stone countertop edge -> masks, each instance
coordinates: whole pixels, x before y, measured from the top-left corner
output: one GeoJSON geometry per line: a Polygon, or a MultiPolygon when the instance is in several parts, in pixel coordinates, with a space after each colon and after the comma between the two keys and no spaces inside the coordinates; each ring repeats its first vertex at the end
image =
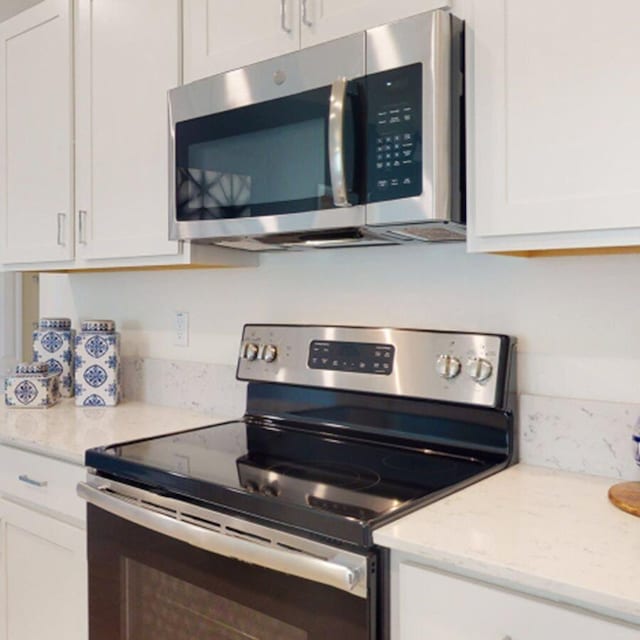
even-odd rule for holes
{"type": "Polygon", "coordinates": [[[82,466],[84,462],[84,452],[90,448],[176,432],[223,422],[235,418],[205,414],[194,411],[148,404],[141,402],[123,402],[114,407],[76,407],[72,399],[66,399],[48,409],[15,409],[0,405],[0,445],[8,446],[82,466]]]}
{"type": "Polygon", "coordinates": [[[374,531],[374,541],[377,545],[408,554],[419,564],[573,607],[640,627],[640,518],[624,513],[608,502],[608,488],[620,480],[518,464],[374,531]]]}

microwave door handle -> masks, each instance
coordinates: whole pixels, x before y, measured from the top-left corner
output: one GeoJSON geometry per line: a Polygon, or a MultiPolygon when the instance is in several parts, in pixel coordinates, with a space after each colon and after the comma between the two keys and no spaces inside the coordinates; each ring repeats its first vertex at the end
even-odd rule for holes
{"type": "Polygon", "coordinates": [[[337,79],[332,83],[329,110],[329,121],[328,150],[330,174],[334,205],[338,207],[346,207],[351,206],[348,199],[347,190],[345,168],[344,135],[344,119],[347,84],[347,79],[342,77],[337,79]]]}

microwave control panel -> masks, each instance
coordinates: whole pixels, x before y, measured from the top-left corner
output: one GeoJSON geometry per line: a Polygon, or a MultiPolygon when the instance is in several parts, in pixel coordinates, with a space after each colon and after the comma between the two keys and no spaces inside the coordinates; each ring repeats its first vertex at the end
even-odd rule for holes
{"type": "Polygon", "coordinates": [[[366,86],[368,117],[367,127],[368,153],[367,201],[374,202],[416,196],[422,194],[422,63],[410,65],[366,76],[366,86]]]}

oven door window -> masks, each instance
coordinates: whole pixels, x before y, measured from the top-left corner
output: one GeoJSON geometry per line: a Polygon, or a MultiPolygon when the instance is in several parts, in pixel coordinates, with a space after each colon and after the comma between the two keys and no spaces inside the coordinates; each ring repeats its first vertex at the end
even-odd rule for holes
{"type": "MultiPolygon", "coordinates": [[[[178,221],[203,220],[224,220],[313,211],[334,208],[328,156],[328,124],[331,87],[322,87],[297,94],[177,123],[175,130],[176,160],[176,216],[178,221]]],[[[359,198],[355,182],[361,182],[356,174],[354,108],[358,101],[356,83],[350,83],[350,99],[345,102],[344,137],[345,170],[350,204],[358,204],[359,198]]]]}
{"type": "Polygon", "coordinates": [[[210,553],[121,519],[90,505],[88,511],[89,596],[90,640],[322,640],[342,638],[353,640],[371,640],[371,601],[331,587],[210,553]]]}

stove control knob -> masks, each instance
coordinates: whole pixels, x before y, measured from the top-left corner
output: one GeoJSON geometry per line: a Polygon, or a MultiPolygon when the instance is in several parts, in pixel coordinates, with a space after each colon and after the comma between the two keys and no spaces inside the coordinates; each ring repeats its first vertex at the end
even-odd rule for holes
{"type": "Polygon", "coordinates": [[[441,354],[438,358],[436,364],[436,370],[439,376],[446,379],[450,379],[454,378],[459,374],[461,367],[461,363],[459,359],[453,356],[445,354],[441,354]]]}
{"type": "Polygon", "coordinates": [[[480,383],[486,381],[492,374],[493,368],[491,362],[483,358],[478,357],[474,357],[469,359],[466,365],[466,370],[469,376],[475,381],[480,383]]]}
{"type": "Polygon", "coordinates": [[[276,360],[278,352],[277,351],[277,346],[270,344],[264,346],[262,353],[262,359],[266,362],[272,362],[276,360]]]}
{"type": "Polygon", "coordinates": [[[258,355],[259,349],[258,345],[254,343],[245,343],[243,351],[243,358],[252,361],[256,359],[258,355]]]}
{"type": "Polygon", "coordinates": [[[277,483],[270,483],[272,484],[265,485],[262,489],[262,493],[266,496],[273,497],[277,497],[280,493],[279,487],[277,483]]]}

